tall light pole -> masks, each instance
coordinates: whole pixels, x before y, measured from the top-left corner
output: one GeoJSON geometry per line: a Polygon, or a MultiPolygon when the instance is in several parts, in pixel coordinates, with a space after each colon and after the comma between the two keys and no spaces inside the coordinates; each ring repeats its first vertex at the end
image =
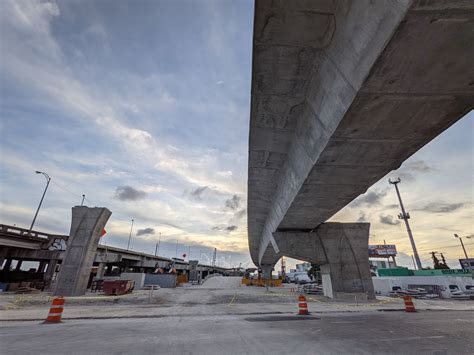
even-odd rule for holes
{"type": "Polygon", "coordinates": [[[82,197],[81,205],[82,207],[85,199],[85,194],[83,194],[82,197]]]}
{"type": "Polygon", "coordinates": [[[389,178],[389,183],[394,185],[396,190],[397,195],[400,205],[402,212],[398,216],[399,219],[403,219],[405,223],[408,234],[413,251],[414,258],[416,262],[417,267],[418,271],[422,269],[422,265],[417,251],[415,243],[410,226],[408,220],[410,217],[409,213],[405,211],[398,187],[398,183],[400,183],[402,179],[398,178],[396,179],[398,180],[393,181],[389,178]]]}
{"type": "Polygon", "coordinates": [[[134,219],[131,219],[131,227],[128,241],[127,250],[129,250],[130,244],[132,233],[133,226],[134,222],[134,219]]]}
{"type": "Polygon", "coordinates": [[[158,254],[161,241],[161,231],[159,234],[159,239],[156,245],[155,250],[155,256],[159,255],[158,254]]]}
{"type": "Polygon", "coordinates": [[[28,233],[30,235],[32,230],[38,214],[44,198],[50,182],[51,180],[50,176],[47,173],[39,171],[36,171],[36,174],[42,174],[46,179],[47,183],[39,204],[35,214],[31,225],[28,233]]]}
{"type": "Polygon", "coordinates": [[[470,236],[465,236],[461,237],[457,234],[454,234],[454,237],[459,239],[463,250],[465,255],[465,258],[468,259],[468,256],[464,245],[462,239],[463,237],[466,238],[470,239],[472,237],[470,236]]]}

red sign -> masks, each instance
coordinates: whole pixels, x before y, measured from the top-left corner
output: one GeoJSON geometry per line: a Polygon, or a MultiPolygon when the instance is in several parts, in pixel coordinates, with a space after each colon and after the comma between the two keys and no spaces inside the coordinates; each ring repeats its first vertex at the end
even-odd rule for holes
{"type": "Polygon", "coordinates": [[[105,228],[104,228],[101,233],[100,237],[104,236],[107,232],[106,232],[105,228]]]}

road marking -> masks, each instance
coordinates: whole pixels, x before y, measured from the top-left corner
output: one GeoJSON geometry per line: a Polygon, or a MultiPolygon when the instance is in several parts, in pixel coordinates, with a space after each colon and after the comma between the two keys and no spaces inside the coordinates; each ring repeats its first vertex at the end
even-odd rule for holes
{"type": "Polygon", "coordinates": [[[236,298],[236,294],[237,296],[236,292],[233,297],[229,303],[228,305],[232,305],[234,302],[236,298]]]}

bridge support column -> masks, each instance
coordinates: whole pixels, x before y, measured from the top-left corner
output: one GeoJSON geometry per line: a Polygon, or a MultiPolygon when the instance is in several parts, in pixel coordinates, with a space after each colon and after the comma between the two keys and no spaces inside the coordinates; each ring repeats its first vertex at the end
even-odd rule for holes
{"type": "Polygon", "coordinates": [[[48,264],[45,275],[44,276],[44,281],[52,281],[56,268],[58,261],[57,259],[53,259],[49,261],[48,264]]]}
{"type": "Polygon", "coordinates": [[[59,275],[56,289],[53,295],[74,296],[79,296],[85,294],[86,289],[101,233],[111,214],[109,210],[105,208],[91,208],[84,206],[77,206],[72,208],[72,218],[70,235],[67,244],[66,254],[63,260],[59,275]]]}
{"type": "Polygon", "coordinates": [[[21,269],[22,264],[23,260],[17,260],[17,263],[15,269],[16,271],[20,271],[21,269]]]}
{"type": "Polygon", "coordinates": [[[324,223],[311,232],[276,232],[274,236],[282,255],[306,261],[320,265],[324,290],[324,294],[329,297],[339,299],[375,299],[374,291],[369,267],[368,256],[369,223],[324,223]]]}
{"type": "Polygon", "coordinates": [[[5,266],[4,264],[3,270],[10,271],[12,262],[12,259],[6,259],[5,266]]]}
{"type": "Polygon", "coordinates": [[[99,264],[96,275],[96,279],[102,279],[104,276],[106,267],[106,263],[99,263],[99,264]]]}
{"type": "Polygon", "coordinates": [[[272,279],[272,273],[274,266],[273,264],[263,264],[262,266],[261,264],[262,274],[262,278],[266,280],[272,279]]]}
{"type": "Polygon", "coordinates": [[[45,261],[40,261],[39,264],[38,269],[37,267],[36,273],[44,273],[47,265],[47,262],[45,261]]]}

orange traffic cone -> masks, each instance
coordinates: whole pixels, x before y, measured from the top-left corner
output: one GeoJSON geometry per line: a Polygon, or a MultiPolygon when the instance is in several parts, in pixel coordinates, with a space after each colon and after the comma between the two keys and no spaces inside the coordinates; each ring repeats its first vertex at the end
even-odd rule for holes
{"type": "Polygon", "coordinates": [[[44,324],[57,323],[61,323],[61,319],[63,311],[63,307],[65,303],[65,301],[64,297],[60,296],[58,296],[53,299],[49,312],[49,313],[46,319],[43,323],[44,324]]]}
{"type": "Polygon", "coordinates": [[[416,312],[416,310],[413,302],[412,297],[407,295],[408,296],[404,296],[403,298],[405,306],[405,312],[416,312]]]}
{"type": "Polygon", "coordinates": [[[308,309],[305,296],[304,295],[300,295],[299,298],[299,310],[298,315],[309,315],[308,309]]]}

